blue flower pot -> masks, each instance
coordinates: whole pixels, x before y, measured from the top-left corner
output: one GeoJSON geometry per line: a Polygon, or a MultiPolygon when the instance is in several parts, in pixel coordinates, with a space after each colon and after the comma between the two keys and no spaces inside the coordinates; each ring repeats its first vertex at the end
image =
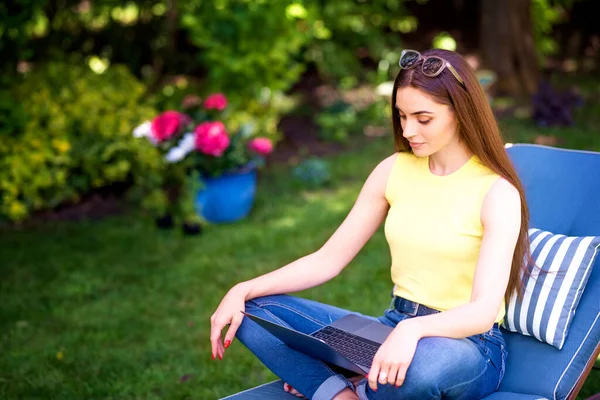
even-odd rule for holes
{"type": "Polygon", "coordinates": [[[201,177],[203,188],[199,190],[196,197],[195,206],[196,212],[206,220],[212,223],[222,223],[238,221],[246,217],[250,212],[254,203],[256,190],[257,174],[255,168],[247,168],[242,171],[224,174],[218,177],[201,177]]]}

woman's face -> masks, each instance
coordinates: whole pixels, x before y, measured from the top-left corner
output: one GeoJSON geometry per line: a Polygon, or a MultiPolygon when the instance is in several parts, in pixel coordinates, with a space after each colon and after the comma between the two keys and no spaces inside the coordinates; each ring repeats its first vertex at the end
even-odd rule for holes
{"type": "Polygon", "coordinates": [[[396,103],[395,105],[399,112],[403,135],[409,142],[413,152],[416,156],[423,157],[429,156],[450,146],[458,145],[458,124],[453,111],[450,106],[435,102],[421,90],[411,87],[403,87],[397,90],[396,103]]]}

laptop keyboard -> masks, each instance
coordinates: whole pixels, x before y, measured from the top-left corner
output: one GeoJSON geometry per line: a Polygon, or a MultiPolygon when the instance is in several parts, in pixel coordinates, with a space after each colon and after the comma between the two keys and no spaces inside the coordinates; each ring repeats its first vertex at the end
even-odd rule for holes
{"type": "Polygon", "coordinates": [[[322,340],[329,345],[339,353],[354,363],[360,365],[370,367],[373,359],[380,345],[380,344],[358,336],[330,326],[327,326],[311,335],[312,336],[322,340]]]}

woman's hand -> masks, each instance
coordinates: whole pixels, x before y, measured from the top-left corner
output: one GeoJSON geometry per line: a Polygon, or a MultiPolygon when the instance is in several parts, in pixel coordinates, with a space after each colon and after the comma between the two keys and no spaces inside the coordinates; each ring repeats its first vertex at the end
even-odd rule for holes
{"type": "Polygon", "coordinates": [[[367,376],[369,385],[376,392],[378,383],[383,384],[390,384],[398,387],[403,384],[407,370],[414,356],[418,342],[421,336],[417,328],[417,324],[412,323],[412,320],[404,320],[397,325],[378,350],[375,356],[370,370],[367,376]]]}
{"type": "Polygon", "coordinates": [[[211,332],[210,336],[212,351],[212,358],[218,357],[219,359],[223,358],[225,349],[229,347],[235,336],[236,332],[240,325],[244,316],[241,312],[245,310],[245,303],[248,292],[240,285],[232,287],[222,300],[216,310],[211,317],[211,332]],[[224,342],[221,342],[221,333],[226,325],[230,325],[225,336],[224,342]]]}

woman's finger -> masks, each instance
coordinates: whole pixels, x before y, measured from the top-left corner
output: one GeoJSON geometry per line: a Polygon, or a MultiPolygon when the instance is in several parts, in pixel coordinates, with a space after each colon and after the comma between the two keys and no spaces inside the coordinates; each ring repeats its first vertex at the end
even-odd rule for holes
{"type": "Polygon", "coordinates": [[[223,348],[221,340],[221,334],[223,329],[226,324],[217,316],[212,324],[212,325],[210,338],[213,352],[213,356],[217,357],[222,360],[223,354],[223,348]]]}
{"type": "Polygon", "coordinates": [[[220,335],[220,331],[218,329],[216,325],[216,321],[215,316],[211,317],[211,330],[210,334],[211,350],[212,357],[214,360],[217,356],[218,344],[218,339],[220,335]]]}
{"type": "Polygon", "coordinates": [[[244,316],[241,312],[234,314],[230,325],[225,336],[224,345],[225,349],[229,347],[233,341],[236,333],[243,320],[244,316]]]}
{"type": "Polygon", "coordinates": [[[377,391],[377,381],[380,369],[380,367],[379,362],[374,360],[370,370],[367,376],[366,376],[368,380],[369,386],[373,391],[377,391]]]}
{"type": "Polygon", "coordinates": [[[402,385],[405,379],[406,374],[408,366],[406,364],[402,364],[400,365],[399,366],[398,371],[396,379],[396,384],[395,382],[396,387],[398,387],[402,385]]]}
{"type": "Polygon", "coordinates": [[[386,363],[382,363],[380,367],[380,369],[377,381],[378,383],[383,385],[388,384],[389,369],[390,369],[389,365],[386,363]]]}
{"type": "Polygon", "coordinates": [[[397,364],[391,364],[389,370],[387,380],[388,384],[398,386],[396,385],[398,370],[399,372],[399,365],[397,364]]]}

